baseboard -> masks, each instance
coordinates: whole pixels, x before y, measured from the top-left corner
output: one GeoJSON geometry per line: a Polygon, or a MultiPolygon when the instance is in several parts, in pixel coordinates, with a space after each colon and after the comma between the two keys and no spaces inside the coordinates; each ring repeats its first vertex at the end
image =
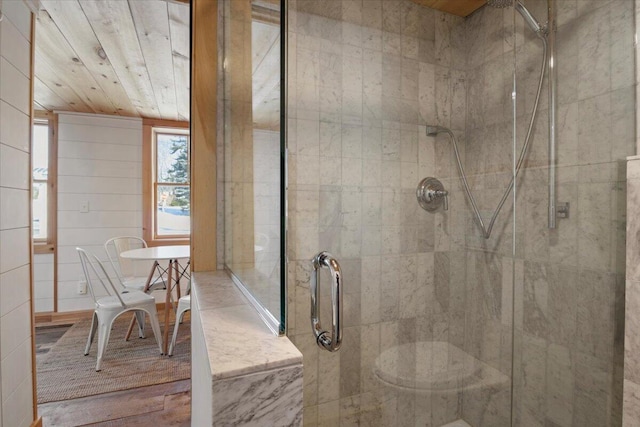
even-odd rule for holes
{"type": "MultiPolygon", "coordinates": [[[[90,319],[94,311],[95,310],[82,310],[78,311],[58,312],[47,312],[35,313],[35,326],[51,326],[74,323],[81,320],[90,319]]],[[[163,302],[156,304],[157,311],[161,321],[162,322],[165,303],[163,302]]]]}
{"type": "Polygon", "coordinates": [[[54,325],[74,323],[80,320],[91,318],[94,310],[82,310],[80,311],[58,312],[47,312],[35,313],[35,322],[36,326],[54,325]]]}
{"type": "Polygon", "coordinates": [[[43,425],[42,417],[39,417],[38,419],[34,421],[31,425],[31,427],[42,427],[43,425]]]}

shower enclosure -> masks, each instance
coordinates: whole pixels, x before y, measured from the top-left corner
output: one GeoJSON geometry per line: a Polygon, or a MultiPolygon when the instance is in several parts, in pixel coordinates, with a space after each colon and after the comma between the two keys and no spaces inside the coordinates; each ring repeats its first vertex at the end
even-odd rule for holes
{"type": "MultiPolygon", "coordinates": [[[[287,208],[281,213],[287,236],[281,285],[268,286],[254,273],[251,280],[285,298],[274,310],[282,329],[304,355],[304,425],[443,426],[450,424],[476,426],[621,426],[625,257],[626,157],[635,154],[634,1],[624,0],[492,0],[464,18],[426,7],[421,0],[285,0],[281,36],[286,43],[283,67],[282,155],[287,167],[281,190],[287,208]],[[337,264],[342,291],[341,344],[337,350],[313,332],[310,318],[314,260],[337,264]],[[315,257],[325,250],[334,258],[315,257]]],[[[227,203],[226,253],[259,246],[240,224],[227,203]]],[[[321,268],[317,283],[318,321],[332,325],[331,277],[321,268]]],[[[234,125],[230,117],[241,109],[225,108],[226,146],[233,143],[234,125]]],[[[229,60],[225,85],[238,81],[238,61],[229,60]]],[[[245,283],[238,263],[241,254],[225,260],[225,265],[245,283]]],[[[244,27],[227,14],[225,32],[244,27]]],[[[225,198],[241,185],[229,180],[225,198]]],[[[227,11],[245,0],[225,0],[227,11]]],[[[226,45],[227,52],[239,51],[240,42],[226,45]]],[[[254,164],[259,143],[254,123],[254,164]]],[[[275,3],[265,0],[245,1],[254,6],[275,3]]],[[[236,198],[247,201],[247,189],[236,198]]]]}

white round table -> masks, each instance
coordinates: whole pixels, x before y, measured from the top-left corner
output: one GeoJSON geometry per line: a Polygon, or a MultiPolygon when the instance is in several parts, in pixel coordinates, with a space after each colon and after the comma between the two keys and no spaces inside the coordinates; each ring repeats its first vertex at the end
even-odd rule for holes
{"type": "MultiPolygon", "coordinates": [[[[122,252],[120,257],[133,260],[153,260],[154,263],[145,286],[145,291],[147,291],[157,268],[163,274],[159,261],[168,261],[168,266],[166,270],[168,275],[166,296],[165,299],[165,326],[163,335],[163,346],[164,354],[167,354],[168,348],[168,336],[170,320],[171,296],[173,287],[172,284],[175,280],[176,285],[178,300],[180,296],[179,280],[186,272],[186,268],[181,272],[179,268],[178,259],[190,259],[190,245],[177,245],[173,246],[158,246],[135,249],[122,252]],[[175,274],[175,278],[171,277],[175,274]]],[[[127,334],[127,339],[133,327],[133,321],[127,334]]]]}
{"type": "Polygon", "coordinates": [[[166,260],[185,259],[190,258],[190,245],[177,245],[175,246],[159,246],[135,249],[122,252],[120,256],[127,259],[144,260],[166,260]]]}

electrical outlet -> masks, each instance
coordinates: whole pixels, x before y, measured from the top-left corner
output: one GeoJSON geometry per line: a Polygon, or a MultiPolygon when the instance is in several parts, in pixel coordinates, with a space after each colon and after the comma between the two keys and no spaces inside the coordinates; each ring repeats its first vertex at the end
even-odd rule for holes
{"type": "Polygon", "coordinates": [[[78,282],[77,293],[80,295],[86,295],[87,293],[87,282],[85,281],[80,281],[78,282]]]}
{"type": "Polygon", "coordinates": [[[82,201],[80,204],[80,212],[83,213],[88,213],[89,211],[89,201],[82,201]]]}

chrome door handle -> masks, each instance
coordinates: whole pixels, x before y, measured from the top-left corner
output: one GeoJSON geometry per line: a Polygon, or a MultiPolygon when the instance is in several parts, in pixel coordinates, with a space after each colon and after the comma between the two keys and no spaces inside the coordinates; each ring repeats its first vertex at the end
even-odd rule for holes
{"type": "Polygon", "coordinates": [[[340,348],[342,340],[342,329],[341,322],[343,307],[342,291],[343,281],[341,270],[338,262],[330,253],[322,251],[312,259],[313,271],[310,284],[311,300],[311,324],[318,346],[331,352],[335,352],[340,348]],[[330,333],[322,328],[320,321],[320,310],[319,277],[321,268],[328,268],[332,279],[331,297],[332,299],[332,328],[330,333]]]}

